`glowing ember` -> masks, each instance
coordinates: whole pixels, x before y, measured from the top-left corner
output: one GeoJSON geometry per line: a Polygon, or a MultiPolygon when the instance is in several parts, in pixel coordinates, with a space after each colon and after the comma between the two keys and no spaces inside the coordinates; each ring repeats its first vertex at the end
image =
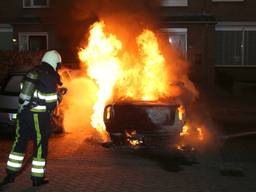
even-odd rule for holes
{"type": "Polygon", "coordinates": [[[189,130],[189,128],[186,124],[184,127],[183,125],[182,133],[181,131],[180,136],[186,136],[190,135],[189,130]]]}
{"type": "Polygon", "coordinates": [[[137,146],[143,144],[143,141],[131,139],[128,139],[129,144],[132,146],[137,146]]]}
{"type": "Polygon", "coordinates": [[[182,145],[176,145],[176,149],[177,149],[182,151],[183,149],[182,145]]]}
{"type": "Polygon", "coordinates": [[[187,124],[185,125],[184,125],[181,134],[180,132],[180,136],[184,137],[188,137],[189,136],[197,140],[201,140],[200,141],[204,140],[204,132],[202,128],[195,128],[192,126],[188,124],[187,124]]]}
{"type": "Polygon", "coordinates": [[[203,129],[201,128],[197,128],[198,136],[199,140],[204,140],[204,138],[203,129]]]}
{"type": "Polygon", "coordinates": [[[195,148],[187,145],[181,144],[177,144],[176,147],[177,150],[184,151],[195,151],[195,148]]]}
{"type": "Polygon", "coordinates": [[[185,116],[185,110],[184,106],[180,106],[178,109],[179,115],[179,120],[184,120],[185,116]]]}
{"type": "Polygon", "coordinates": [[[138,146],[143,144],[143,142],[142,138],[138,138],[137,133],[135,130],[131,132],[125,131],[125,133],[127,138],[127,142],[128,142],[130,146],[134,147],[138,147],[138,146]]]}

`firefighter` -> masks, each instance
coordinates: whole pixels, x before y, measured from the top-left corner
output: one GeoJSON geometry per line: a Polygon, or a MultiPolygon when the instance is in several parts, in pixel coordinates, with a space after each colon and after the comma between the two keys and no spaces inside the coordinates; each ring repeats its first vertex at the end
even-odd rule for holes
{"type": "Polygon", "coordinates": [[[61,100],[61,96],[56,89],[61,85],[60,77],[58,74],[58,69],[60,68],[62,59],[59,53],[55,50],[47,51],[47,52],[42,56],[41,64],[31,69],[25,76],[21,84],[21,91],[19,97],[19,103],[16,128],[16,135],[7,164],[7,174],[2,183],[2,185],[14,182],[18,173],[21,169],[27,144],[30,138],[32,138],[34,145],[31,174],[32,184],[34,186],[38,186],[49,183],[49,181],[45,176],[45,170],[48,148],[48,140],[51,132],[50,123],[51,114],[61,100]]]}

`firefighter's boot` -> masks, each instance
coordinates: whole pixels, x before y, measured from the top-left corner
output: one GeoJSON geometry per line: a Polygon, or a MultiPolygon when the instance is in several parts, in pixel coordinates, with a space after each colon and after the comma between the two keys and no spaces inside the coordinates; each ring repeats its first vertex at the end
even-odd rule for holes
{"type": "Polygon", "coordinates": [[[50,183],[49,182],[49,179],[45,177],[32,177],[32,185],[35,186],[40,186],[46,184],[50,183]]]}
{"type": "Polygon", "coordinates": [[[13,183],[15,180],[16,175],[13,173],[7,173],[6,177],[4,178],[0,184],[0,186],[2,186],[6,185],[10,183],[13,183]]]}

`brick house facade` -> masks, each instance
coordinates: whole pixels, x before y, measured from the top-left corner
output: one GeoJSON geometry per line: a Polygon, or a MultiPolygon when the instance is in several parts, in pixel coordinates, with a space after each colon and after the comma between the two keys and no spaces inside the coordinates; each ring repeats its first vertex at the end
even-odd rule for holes
{"type": "MultiPolygon", "coordinates": [[[[160,28],[169,34],[169,40],[188,57],[188,61],[192,63],[191,74],[192,79],[204,87],[211,87],[217,82],[233,87],[234,82],[256,82],[256,76],[254,75],[256,71],[256,57],[254,53],[256,50],[256,14],[255,10],[256,4],[256,0],[163,0],[160,10],[161,14],[161,23],[160,28]]],[[[60,50],[64,53],[69,53],[70,47],[75,45],[79,40],[79,31],[85,32],[82,30],[75,30],[82,26],[77,23],[72,26],[67,26],[68,33],[75,34],[72,38],[66,34],[62,36],[59,30],[58,15],[60,11],[63,15],[63,9],[68,9],[68,0],[61,1],[61,7],[58,0],[14,0],[10,1],[0,1],[0,50],[37,51],[47,49],[56,49],[60,50]]],[[[69,54],[65,54],[68,61],[69,54]]],[[[69,18],[65,14],[63,18],[69,18]]],[[[62,19],[60,14],[59,19],[62,19]]]]}
{"type": "Polygon", "coordinates": [[[163,19],[162,28],[182,28],[187,30],[187,51],[188,59],[192,64],[192,68],[191,75],[193,80],[197,82],[201,82],[200,84],[207,87],[212,87],[215,83],[228,89],[233,89],[237,84],[247,86],[255,86],[256,80],[256,32],[256,14],[255,9],[256,5],[256,1],[252,0],[171,0],[163,0],[166,6],[162,8],[161,12],[163,19]]]}

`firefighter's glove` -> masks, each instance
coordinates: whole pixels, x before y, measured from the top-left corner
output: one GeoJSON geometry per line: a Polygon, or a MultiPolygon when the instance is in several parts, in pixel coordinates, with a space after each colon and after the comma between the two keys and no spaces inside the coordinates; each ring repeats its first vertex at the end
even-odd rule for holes
{"type": "Polygon", "coordinates": [[[57,95],[58,99],[58,106],[60,104],[63,98],[63,97],[58,91],[57,95]]]}
{"type": "Polygon", "coordinates": [[[24,102],[19,102],[18,110],[18,114],[19,113],[23,112],[21,111],[24,110],[25,107],[29,105],[30,102],[26,100],[22,101],[24,102]]]}
{"type": "Polygon", "coordinates": [[[59,87],[58,93],[62,95],[62,96],[66,94],[68,90],[66,87],[61,87],[60,89],[59,87]]]}
{"type": "Polygon", "coordinates": [[[62,100],[64,95],[66,94],[68,89],[65,87],[61,87],[63,88],[59,88],[58,91],[57,95],[58,97],[58,104],[60,104],[62,100]]]}

